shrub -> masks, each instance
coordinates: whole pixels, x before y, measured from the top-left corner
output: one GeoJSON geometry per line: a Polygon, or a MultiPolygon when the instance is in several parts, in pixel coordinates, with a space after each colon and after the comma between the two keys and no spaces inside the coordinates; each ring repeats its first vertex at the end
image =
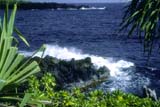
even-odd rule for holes
{"type": "Polygon", "coordinates": [[[117,90],[117,91],[105,93],[105,92],[98,90],[96,90],[88,92],[82,92],[81,89],[76,88],[70,91],[64,90],[53,90],[55,87],[55,81],[54,77],[51,76],[51,74],[45,74],[43,78],[39,80],[35,77],[32,77],[29,81],[29,88],[30,92],[33,92],[38,94],[33,98],[39,99],[43,101],[43,99],[44,97],[46,101],[51,101],[45,105],[47,106],[45,107],[160,107],[160,101],[153,101],[152,99],[148,98],[141,98],[132,94],[127,94],[121,91],[117,90]]]}

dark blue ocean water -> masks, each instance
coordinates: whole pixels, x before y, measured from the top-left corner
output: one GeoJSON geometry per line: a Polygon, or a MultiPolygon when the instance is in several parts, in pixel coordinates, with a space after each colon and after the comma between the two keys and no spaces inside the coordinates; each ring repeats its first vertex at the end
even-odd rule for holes
{"type": "MultiPolygon", "coordinates": [[[[108,81],[103,83],[99,86],[97,88],[101,89],[106,90],[110,88],[112,90],[117,89],[121,89],[126,92],[141,93],[141,89],[143,85],[147,85],[152,88],[156,89],[157,92],[160,96],[160,55],[154,49],[152,56],[151,56],[149,65],[147,65],[147,56],[143,52],[143,45],[139,43],[139,41],[136,36],[132,38],[127,38],[127,31],[122,32],[118,33],[119,25],[122,20],[124,9],[123,9],[126,4],[89,4],[98,7],[106,7],[106,10],[45,10],[19,10],[17,14],[16,25],[21,31],[25,36],[29,42],[32,47],[28,48],[24,44],[20,43],[20,50],[27,52],[31,52],[39,48],[43,44],[49,44],[49,50],[52,50],[53,47],[56,52],[55,46],[58,46],[57,51],[61,50],[65,48],[68,52],[70,47],[71,48],[77,49],[81,51],[85,54],[99,56],[103,58],[112,58],[115,62],[121,60],[134,63],[135,67],[128,69],[123,69],[117,68],[123,71],[123,74],[117,75],[117,79],[111,78],[109,82],[108,81]]],[[[124,64],[120,63],[120,65],[124,66],[124,64]]],[[[115,64],[119,64],[118,62],[115,64]]],[[[52,53],[48,54],[51,55],[52,53]]]]}

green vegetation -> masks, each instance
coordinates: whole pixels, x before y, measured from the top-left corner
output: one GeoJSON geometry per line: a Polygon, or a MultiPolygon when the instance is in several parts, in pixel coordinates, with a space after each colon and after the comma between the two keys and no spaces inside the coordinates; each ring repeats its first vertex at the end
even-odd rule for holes
{"type": "Polygon", "coordinates": [[[18,29],[14,27],[14,23],[16,12],[17,7],[15,4],[14,7],[9,19],[8,9],[8,5],[6,5],[6,8],[4,16],[3,23],[0,22],[0,92],[5,94],[1,94],[0,97],[0,99],[18,99],[9,97],[8,93],[8,90],[12,90],[17,86],[18,86],[27,80],[27,78],[36,73],[40,71],[40,69],[37,62],[34,61],[32,62],[28,60],[26,61],[24,61],[24,56],[18,53],[18,48],[15,46],[14,42],[16,41],[17,43],[17,40],[13,35],[14,30],[20,38],[27,44],[28,44],[24,37],[21,34],[18,30],[18,29]]]}
{"type": "MultiPolygon", "coordinates": [[[[6,12],[4,16],[3,23],[0,24],[0,60],[0,91],[2,91],[6,86],[11,85],[19,84],[25,81],[25,79],[29,77],[29,76],[38,72],[39,71],[40,71],[38,64],[35,61],[30,63],[29,61],[24,62],[24,56],[20,54],[17,53],[18,49],[16,46],[12,46],[14,38],[13,36],[14,26],[14,22],[16,11],[16,6],[15,4],[13,11],[9,20],[8,22],[8,10],[6,7],[6,12]]],[[[21,34],[20,36],[22,37],[21,34]]],[[[25,42],[25,39],[24,40],[25,42]]]]}
{"type": "Polygon", "coordinates": [[[4,3],[4,4],[8,3],[12,4],[16,3],[20,3],[29,2],[29,0],[0,0],[0,3],[4,3]]]}
{"type": "Polygon", "coordinates": [[[105,93],[101,91],[97,90],[88,92],[84,92],[83,93],[81,89],[76,89],[76,88],[70,91],[56,89],[56,84],[54,76],[48,73],[44,74],[41,78],[37,78],[37,77],[32,75],[40,71],[40,69],[37,62],[33,61],[33,63],[30,59],[26,61],[24,60],[24,56],[18,53],[18,49],[16,45],[18,41],[13,35],[14,31],[27,45],[29,45],[28,43],[18,29],[14,27],[14,21],[16,13],[16,9],[17,7],[15,4],[13,10],[11,14],[9,19],[8,9],[8,5],[6,5],[6,8],[3,21],[0,24],[0,107],[7,107],[10,105],[17,107],[73,107],[160,107],[160,101],[154,101],[149,98],[140,98],[131,94],[126,94],[120,91],[116,91],[111,93],[105,93]],[[26,88],[22,87],[25,86],[26,88]]]}
{"type": "Polygon", "coordinates": [[[136,31],[139,38],[144,44],[144,51],[149,53],[148,54],[150,55],[153,49],[153,48],[157,48],[157,50],[159,46],[160,48],[160,43],[158,47],[155,43],[154,45],[155,42],[160,42],[160,19],[159,21],[160,15],[160,1],[158,0],[132,0],[131,4],[128,6],[125,14],[123,19],[122,26],[121,24],[122,28],[123,29],[128,27],[130,30],[128,34],[129,36],[131,35],[136,31]]]}
{"type": "MultiPolygon", "coordinates": [[[[102,91],[98,90],[96,90],[88,92],[82,92],[81,89],[76,88],[70,91],[62,90],[57,90],[56,87],[54,76],[50,75],[52,74],[47,73],[42,76],[43,77],[39,79],[38,80],[36,76],[31,76],[28,81],[28,89],[24,92],[26,93],[26,97],[24,97],[24,99],[21,104],[21,107],[28,105],[30,107],[34,107],[35,104],[38,107],[160,107],[160,101],[153,101],[152,99],[148,98],[141,98],[136,96],[132,94],[128,94],[124,93],[123,92],[118,90],[111,93],[111,92],[106,93],[102,91]]],[[[17,104],[14,105],[18,105],[18,102],[17,104]]]]}
{"type": "Polygon", "coordinates": [[[55,80],[51,74],[46,74],[40,79],[38,79],[34,76],[32,76],[29,80],[29,87],[28,92],[33,93],[35,93],[33,97],[35,99],[43,101],[46,105],[46,107],[160,107],[160,101],[155,102],[149,98],[140,98],[131,94],[127,94],[120,91],[115,91],[111,93],[110,92],[106,93],[102,91],[97,90],[88,92],[88,93],[80,91],[82,90],[80,89],[76,89],[76,88],[70,91],[60,90],[57,91],[55,88],[56,88],[55,80]]]}

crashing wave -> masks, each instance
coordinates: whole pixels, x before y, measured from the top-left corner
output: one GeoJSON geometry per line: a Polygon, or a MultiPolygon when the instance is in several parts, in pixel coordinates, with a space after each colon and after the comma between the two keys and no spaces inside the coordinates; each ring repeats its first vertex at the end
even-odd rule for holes
{"type": "MultiPolygon", "coordinates": [[[[83,58],[90,57],[91,59],[93,64],[98,68],[103,67],[101,66],[106,66],[110,71],[110,75],[113,77],[118,77],[123,75],[127,75],[128,74],[124,74],[126,73],[121,70],[126,69],[134,66],[135,65],[131,62],[126,61],[124,60],[114,61],[114,59],[112,58],[107,58],[95,55],[85,54],[84,54],[79,50],[75,48],[59,47],[61,46],[55,45],[46,45],[46,50],[44,54],[44,56],[48,56],[47,55],[58,58],[59,59],[67,60],[71,60],[73,58],[76,60],[85,59],[83,58]]],[[[26,55],[29,56],[33,53],[31,52],[22,52],[26,55]]],[[[40,58],[41,54],[40,52],[35,55],[35,56],[39,56],[40,58]]],[[[128,78],[127,76],[126,78],[128,78]]]]}
{"type": "MultiPolygon", "coordinates": [[[[57,45],[46,45],[46,50],[44,54],[44,57],[48,55],[60,59],[66,60],[70,60],[73,58],[76,60],[85,59],[83,58],[90,57],[93,64],[98,68],[104,66],[106,66],[110,71],[110,76],[111,76],[108,81],[104,82],[99,88],[101,89],[107,90],[105,89],[112,91],[116,89],[120,89],[127,92],[128,88],[131,88],[128,90],[136,91],[138,91],[133,89],[138,89],[142,87],[143,85],[147,85],[147,87],[150,83],[150,79],[141,75],[142,74],[136,73],[135,72],[135,67],[134,63],[123,60],[124,59],[118,60],[118,61],[113,58],[109,58],[96,55],[84,54],[82,51],[75,48],[61,47],[57,45]]],[[[23,53],[27,56],[30,56],[34,53],[32,52],[20,51],[23,53]]],[[[43,54],[41,53],[40,52],[35,55],[40,57],[43,54]]]]}

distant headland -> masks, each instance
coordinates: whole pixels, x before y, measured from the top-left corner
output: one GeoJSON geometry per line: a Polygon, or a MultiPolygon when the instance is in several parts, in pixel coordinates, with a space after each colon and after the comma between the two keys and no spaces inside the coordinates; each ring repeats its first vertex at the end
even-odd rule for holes
{"type": "MultiPolygon", "coordinates": [[[[60,3],[54,3],[56,2],[52,3],[42,3],[28,2],[22,2],[18,3],[18,9],[24,10],[35,9],[41,9],[39,10],[46,9],[56,9],[54,10],[63,9],[78,9],[85,8],[89,8],[89,6],[83,5],[76,5],[72,4],[60,3]]],[[[5,4],[3,3],[0,4],[0,9],[4,9],[5,8],[5,4]]],[[[9,6],[10,10],[13,6],[13,5],[12,2],[9,6]]]]}

